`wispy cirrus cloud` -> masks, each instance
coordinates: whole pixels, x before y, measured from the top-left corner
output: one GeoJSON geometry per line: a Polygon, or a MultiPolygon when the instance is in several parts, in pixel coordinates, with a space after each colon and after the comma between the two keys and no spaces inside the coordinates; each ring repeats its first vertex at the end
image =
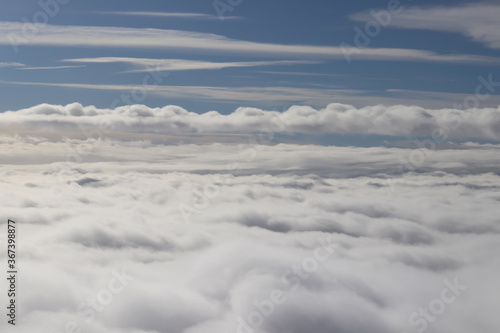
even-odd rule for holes
{"type": "MultiPolygon", "coordinates": [[[[219,16],[201,13],[174,12],[161,12],[139,11],[97,11],[96,14],[110,15],[125,16],[132,16],[155,17],[168,18],[187,19],[210,20],[220,20],[219,16]]],[[[241,17],[233,16],[229,16],[223,18],[232,20],[241,19],[241,17]]]]}
{"type": "MultiPolygon", "coordinates": [[[[272,56],[314,59],[344,60],[346,49],[336,46],[298,45],[292,45],[272,43],[264,43],[232,39],[221,35],[180,30],[84,26],[68,26],[44,25],[35,36],[26,36],[22,35],[23,27],[23,22],[0,22],[0,44],[11,45],[15,48],[24,45],[79,47],[130,48],[171,49],[185,50],[226,54],[241,54],[257,56],[272,56]]],[[[437,62],[473,63],[477,64],[500,62],[500,59],[494,57],[463,54],[440,54],[435,52],[423,50],[394,48],[363,48],[357,50],[354,58],[359,60],[437,62]]]]}
{"type": "Polygon", "coordinates": [[[79,66],[57,66],[39,67],[23,67],[17,68],[15,69],[22,70],[46,70],[61,69],[78,68],[82,68],[87,66],[85,65],[81,65],[79,66]]]}
{"type": "MultiPolygon", "coordinates": [[[[226,103],[235,102],[243,102],[256,106],[262,106],[300,103],[317,107],[322,107],[334,101],[361,107],[368,105],[382,104],[387,105],[417,105],[428,108],[447,108],[453,105],[461,105],[465,99],[471,96],[467,94],[409,90],[399,89],[390,89],[383,91],[376,91],[336,88],[331,86],[327,87],[291,87],[278,85],[274,86],[241,86],[237,87],[223,86],[169,85],[145,85],[140,88],[148,92],[148,95],[164,98],[182,98],[197,99],[205,101],[217,101],[226,103]]],[[[4,81],[0,80],[0,84],[55,87],[69,89],[81,89],[128,92],[138,89],[137,85],[129,84],[62,83],[4,81]]],[[[487,100],[481,101],[481,107],[497,107],[500,103],[500,95],[491,95],[487,100]]]]}
{"type": "MultiPolygon", "coordinates": [[[[359,99],[366,100],[360,95],[362,91],[341,89],[305,88],[301,88],[277,86],[272,87],[268,86],[260,87],[255,86],[239,87],[209,86],[198,86],[188,85],[184,86],[168,85],[146,85],[141,87],[150,94],[158,97],[179,98],[192,98],[209,101],[238,102],[242,101],[255,103],[257,101],[261,102],[276,103],[285,101],[297,103],[303,103],[317,105],[324,105],[329,103],[335,97],[342,98],[342,96],[358,96],[359,99]]],[[[40,86],[77,89],[103,90],[128,92],[137,88],[137,85],[119,84],[101,84],[67,83],[27,82],[0,81],[0,83],[7,84],[40,86]]]]}
{"type": "Polygon", "coordinates": [[[20,67],[25,66],[24,64],[16,62],[0,62],[0,68],[11,67],[20,67]]]}
{"type": "Polygon", "coordinates": [[[269,74],[278,75],[282,75],[301,76],[314,76],[331,77],[335,77],[342,76],[344,75],[338,74],[330,74],[320,73],[300,72],[292,72],[274,71],[258,71],[258,73],[269,74]]]}
{"type": "Polygon", "coordinates": [[[320,62],[306,61],[292,61],[288,60],[280,61],[265,61],[243,62],[214,62],[193,60],[175,59],[161,59],[139,58],[117,57],[98,57],[94,58],[87,58],[67,59],[61,60],[65,62],[86,63],[124,63],[140,67],[139,69],[131,70],[127,72],[146,72],[154,68],[155,71],[172,71],[195,70],[214,70],[235,67],[253,67],[260,66],[283,65],[310,64],[316,64],[320,62]]]}
{"type": "MultiPolygon", "coordinates": [[[[471,38],[475,41],[482,43],[491,48],[500,49],[500,5],[497,1],[496,3],[475,3],[459,6],[443,6],[426,8],[416,7],[406,9],[400,13],[391,17],[390,26],[407,29],[414,29],[438,31],[459,33],[471,38]]],[[[358,13],[351,16],[352,19],[359,21],[369,21],[374,19],[369,13],[358,13]]]]}

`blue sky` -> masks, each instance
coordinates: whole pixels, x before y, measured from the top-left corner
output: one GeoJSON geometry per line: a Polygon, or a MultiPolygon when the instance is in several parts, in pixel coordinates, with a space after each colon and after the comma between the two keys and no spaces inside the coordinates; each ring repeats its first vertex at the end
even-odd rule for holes
{"type": "MultiPolygon", "coordinates": [[[[271,1],[251,0],[233,1],[232,11],[226,11],[221,20],[212,1],[95,1],[61,0],[56,11],[47,14],[38,1],[4,1],[0,15],[0,102],[0,111],[15,110],[43,103],[63,105],[74,102],[105,108],[128,104],[143,104],[153,107],[175,104],[200,114],[213,109],[226,114],[241,106],[251,106],[271,110],[282,110],[292,105],[308,105],[319,108],[333,102],[351,104],[357,107],[380,104],[392,105],[401,104],[435,108],[444,108],[459,104],[469,95],[474,93],[479,77],[498,74],[500,37],[489,30],[500,7],[498,1],[482,2],[442,1],[401,1],[390,18],[390,24],[374,32],[367,45],[358,45],[360,54],[354,54],[349,63],[343,55],[341,45],[356,45],[356,28],[364,30],[372,19],[371,11],[387,10],[392,1],[271,1]],[[158,69],[160,82],[147,79],[146,95],[131,97],[134,88],[141,87],[152,68],[158,69]],[[49,18],[35,33],[29,35],[29,24],[36,18],[49,18]],[[11,45],[12,35],[25,42],[15,47],[11,45]]],[[[498,90],[481,103],[480,107],[499,106],[498,90]]],[[[49,4],[50,11],[54,9],[54,0],[40,2],[49,4]]]]}

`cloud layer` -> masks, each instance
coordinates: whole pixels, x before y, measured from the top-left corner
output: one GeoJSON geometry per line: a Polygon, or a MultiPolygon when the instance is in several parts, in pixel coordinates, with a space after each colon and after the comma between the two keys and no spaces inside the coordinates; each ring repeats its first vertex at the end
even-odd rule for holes
{"type": "Polygon", "coordinates": [[[255,108],[242,107],[227,115],[212,111],[201,114],[194,113],[177,106],[168,106],[161,108],[152,108],[142,105],[125,106],[114,109],[101,109],[91,106],[84,107],[79,103],[62,106],[44,104],[23,110],[0,113],[0,128],[5,132],[13,131],[59,133],[75,133],[95,130],[106,133],[110,137],[115,136],[114,132],[173,135],[199,134],[204,135],[227,133],[250,134],[260,133],[269,137],[281,134],[309,134],[313,135],[330,134],[355,134],[389,136],[410,138],[417,137],[431,138],[435,142],[444,142],[452,139],[456,140],[479,139],[496,141],[500,140],[500,108],[490,108],[463,110],[449,109],[432,110],[413,106],[398,105],[389,107],[381,105],[358,108],[346,104],[333,103],[322,109],[317,109],[307,106],[294,106],[283,112],[262,110],[255,108]]]}
{"type": "Polygon", "coordinates": [[[91,140],[50,141],[32,137],[0,137],[1,224],[11,217],[19,224],[20,264],[18,332],[64,332],[66,325],[75,325],[85,332],[141,333],[170,332],[175,333],[308,332],[415,332],[424,328],[429,333],[446,332],[497,331],[500,325],[496,292],[500,252],[498,146],[469,145],[466,149],[435,150],[414,169],[398,173],[398,167],[415,149],[333,147],[293,145],[162,145],[145,141],[105,140],[97,144],[91,140]],[[67,155],[84,151],[79,162],[67,155]],[[460,289],[449,289],[455,283],[460,289]]]}

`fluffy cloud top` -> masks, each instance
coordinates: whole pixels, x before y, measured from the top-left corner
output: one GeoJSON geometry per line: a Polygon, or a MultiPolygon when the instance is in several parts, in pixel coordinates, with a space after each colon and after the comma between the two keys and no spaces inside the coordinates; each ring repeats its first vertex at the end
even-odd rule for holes
{"type": "Polygon", "coordinates": [[[333,103],[322,109],[316,109],[306,106],[293,106],[284,112],[270,111],[246,107],[242,107],[227,115],[212,111],[201,114],[194,113],[177,106],[168,106],[161,108],[150,108],[143,105],[124,106],[113,109],[101,109],[91,106],[84,107],[76,103],[63,106],[42,104],[28,109],[0,113],[0,128],[6,132],[20,131],[51,132],[100,132],[112,137],[114,132],[131,133],[171,134],[252,133],[261,133],[270,137],[276,134],[365,134],[404,137],[431,137],[436,141],[451,139],[481,139],[498,141],[500,137],[500,108],[490,108],[463,110],[449,109],[432,110],[413,106],[398,105],[389,107],[381,105],[358,108],[348,105],[333,103]]]}
{"type": "MultiPolygon", "coordinates": [[[[335,147],[291,145],[160,145],[144,141],[83,141],[75,140],[57,141],[18,136],[0,138],[1,223],[4,227],[8,217],[16,220],[19,230],[19,305],[17,332],[64,332],[75,326],[84,332],[141,333],[343,332],[347,333],[402,332],[496,332],[500,326],[497,287],[500,251],[498,146],[467,145],[468,149],[421,151],[427,157],[400,172],[401,160],[411,160],[413,149],[335,147]],[[79,160],[67,156],[84,151],[79,160]]],[[[6,252],[1,251],[0,260],[6,260],[6,252]]],[[[0,330],[8,329],[2,319],[0,330]]],[[[4,278],[0,285],[6,291],[4,278]]]]}

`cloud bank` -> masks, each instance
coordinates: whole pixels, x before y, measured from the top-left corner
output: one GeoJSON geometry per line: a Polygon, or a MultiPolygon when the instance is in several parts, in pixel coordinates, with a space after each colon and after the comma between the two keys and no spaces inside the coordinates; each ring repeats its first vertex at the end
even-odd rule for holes
{"type": "Polygon", "coordinates": [[[114,132],[174,135],[199,134],[203,135],[227,133],[250,134],[261,133],[270,137],[279,134],[304,134],[315,135],[338,134],[345,135],[354,134],[388,136],[412,138],[417,137],[431,138],[436,142],[443,142],[449,140],[459,140],[478,139],[494,141],[500,140],[500,108],[489,108],[462,110],[452,109],[426,109],[415,106],[386,106],[380,105],[357,108],[350,105],[335,103],[329,104],[326,108],[318,109],[307,106],[293,106],[284,112],[263,110],[255,108],[242,107],[227,115],[212,111],[201,114],[190,112],[178,106],[167,106],[160,108],[152,108],[142,105],[123,106],[112,109],[100,109],[75,103],[64,106],[43,104],[22,110],[0,113],[0,128],[6,132],[18,131],[27,132],[67,133],[94,130],[105,132],[112,137],[114,132]]]}

